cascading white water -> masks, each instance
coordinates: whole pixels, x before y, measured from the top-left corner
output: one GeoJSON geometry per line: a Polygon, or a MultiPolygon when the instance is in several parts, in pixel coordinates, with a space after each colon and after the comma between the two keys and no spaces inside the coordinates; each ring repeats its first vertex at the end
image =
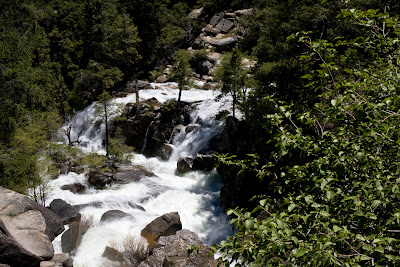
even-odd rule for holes
{"type": "MultiPolygon", "coordinates": [[[[191,115],[192,123],[196,125],[196,129],[188,133],[183,130],[180,136],[176,136],[172,143],[175,148],[169,161],[163,161],[157,158],[147,158],[140,154],[135,154],[131,164],[140,164],[157,175],[124,185],[113,185],[103,190],[97,190],[90,187],[84,174],[68,173],[51,182],[53,190],[47,199],[48,203],[56,198],[61,198],[72,205],[87,204],[98,202],[102,205],[89,206],[81,210],[82,216],[92,216],[94,224],[83,237],[74,257],[74,266],[104,266],[104,259],[101,255],[108,244],[121,242],[129,234],[140,238],[140,231],[149,223],[157,217],[169,212],[178,211],[183,227],[197,233],[201,239],[210,244],[221,241],[231,234],[231,228],[227,219],[219,205],[219,191],[222,185],[219,175],[214,171],[209,172],[197,171],[181,174],[176,172],[176,164],[179,157],[186,156],[194,157],[199,150],[214,136],[222,131],[223,122],[215,120],[215,114],[222,109],[230,109],[229,100],[225,99],[218,102],[214,101],[216,92],[193,89],[189,91],[183,91],[182,100],[187,101],[202,101],[196,104],[196,109],[191,115]],[[132,216],[128,218],[105,223],[100,223],[101,214],[112,209],[122,210],[132,216]],[[84,195],[74,194],[69,191],[61,190],[60,186],[73,183],[81,183],[89,188],[84,195]],[[146,211],[135,208],[135,204],[142,206],[146,211]]],[[[86,127],[80,137],[82,148],[85,152],[97,152],[104,153],[102,142],[104,135],[104,127],[97,122],[96,126],[86,127]]],[[[157,85],[158,89],[146,90],[141,90],[140,95],[142,99],[156,98],[161,102],[177,97],[176,83],[157,85]]],[[[76,125],[72,135],[76,138],[87,117],[90,121],[95,115],[95,103],[81,112],[71,121],[76,125]]],[[[130,102],[135,102],[135,94],[113,100],[114,103],[126,104],[130,102]]],[[[60,242],[61,236],[54,241],[56,251],[61,252],[60,242]]]]}

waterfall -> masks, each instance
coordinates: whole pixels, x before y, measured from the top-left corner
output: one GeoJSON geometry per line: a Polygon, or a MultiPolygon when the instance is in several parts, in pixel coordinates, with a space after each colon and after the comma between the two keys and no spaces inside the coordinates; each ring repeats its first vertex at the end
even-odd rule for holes
{"type": "MultiPolygon", "coordinates": [[[[182,174],[176,174],[176,164],[179,157],[186,156],[194,157],[199,150],[215,135],[222,131],[223,123],[214,119],[220,109],[229,109],[229,102],[224,100],[219,102],[214,101],[216,92],[192,89],[188,91],[183,91],[182,100],[187,101],[199,101],[191,115],[191,125],[196,126],[194,130],[187,133],[183,130],[180,135],[171,140],[172,144],[175,149],[169,161],[163,161],[157,158],[147,158],[141,154],[133,154],[132,164],[138,164],[153,172],[157,176],[144,178],[139,181],[121,185],[112,185],[103,190],[97,190],[89,186],[87,179],[84,174],[77,174],[73,172],[60,176],[51,182],[52,191],[45,202],[49,203],[56,198],[60,198],[73,205],[96,203],[96,205],[89,205],[80,211],[83,217],[92,217],[93,225],[84,235],[74,255],[74,267],[106,266],[102,253],[106,247],[113,243],[121,243],[128,234],[140,238],[140,232],[149,223],[157,217],[169,212],[178,211],[183,227],[196,233],[208,244],[219,242],[231,234],[231,227],[219,204],[219,193],[222,183],[216,171],[207,172],[201,171],[195,171],[182,174]],[[103,213],[112,209],[117,209],[132,215],[128,218],[100,223],[100,219],[103,213]],[[69,191],[59,189],[65,184],[81,183],[88,188],[85,194],[74,194],[69,191]],[[137,209],[137,205],[141,206],[145,210],[137,209]]],[[[102,143],[105,133],[101,121],[95,121],[95,103],[79,113],[70,121],[74,123],[73,128],[74,139],[78,136],[80,129],[88,120],[94,122],[82,131],[79,146],[85,152],[105,152],[102,143]]],[[[177,96],[178,91],[173,83],[158,85],[159,89],[142,90],[140,96],[144,99],[155,97],[162,103],[177,96]]],[[[135,93],[126,97],[113,100],[116,104],[126,104],[130,102],[135,102],[135,93]]],[[[61,251],[61,235],[53,241],[56,253],[61,251]]],[[[66,124],[60,132],[68,128],[66,124]]]]}
{"type": "Polygon", "coordinates": [[[144,142],[140,153],[143,153],[146,147],[147,143],[148,135],[150,127],[153,125],[154,121],[154,119],[149,125],[146,130],[145,136],[144,138],[144,142]]]}

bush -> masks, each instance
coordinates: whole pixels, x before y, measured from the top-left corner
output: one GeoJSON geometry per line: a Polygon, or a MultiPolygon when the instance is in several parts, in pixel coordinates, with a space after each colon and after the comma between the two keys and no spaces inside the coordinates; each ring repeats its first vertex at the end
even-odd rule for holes
{"type": "Polygon", "coordinates": [[[400,239],[397,233],[400,232],[400,186],[399,171],[400,115],[399,82],[397,74],[400,70],[397,62],[400,58],[398,42],[400,24],[397,19],[373,10],[366,11],[351,10],[342,12],[340,17],[358,26],[362,35],[350,40],[339,38],[333,44],[323,40],[312,41],[306,33],[298,34],[298,40],[310,48],[309,54],[302,56],[302,60],[317,60],[320,68],[303,77],[309,80],[308,86],[322,93],[318,97],[319,101],[314,107],[302,113],[292,112],[292,106],[270,98],[265,101],[275,104],[275,112],[266,116],[265,127],[272,139],[266,141],[276,148],[268,159],[256,156],[243,167],[258,169],[257,178],[265,183],[265,195],[255,197],[260,203],[252,212],[239,209],[229,210],[228,215],[235,215],[231,222],[237,231],[235,235],[214,248],[225,256],[222,260],[226,266],[237,260],[236,266],[278,266],[283,265],[306,266],[397,266],[400,261],[400,239]]]}

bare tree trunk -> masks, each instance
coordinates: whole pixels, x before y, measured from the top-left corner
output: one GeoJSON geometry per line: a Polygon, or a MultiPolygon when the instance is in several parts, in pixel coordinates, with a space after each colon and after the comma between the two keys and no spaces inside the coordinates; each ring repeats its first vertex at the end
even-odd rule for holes
{"type": "Polygon", "coordinates": [[[136,81],[136,119],[138,119],[140,114],[140,109],[139,94],[138,79],[134,80],[136,81]]]}
{"type": "Polygon", "coordinates": [[[182,89],[183,89],[180,85],[179,90],[179,92],[177,104],[177,106],[178,108],[180,104],[182,89]]]}

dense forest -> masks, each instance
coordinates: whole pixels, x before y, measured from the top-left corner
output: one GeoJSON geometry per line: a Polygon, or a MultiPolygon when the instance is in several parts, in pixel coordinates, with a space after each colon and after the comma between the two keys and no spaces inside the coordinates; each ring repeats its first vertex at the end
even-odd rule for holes
{"type": "Polygon", "coordinates": [[[284,1],[268,0],[238,1],[112,0],[0,0],[0,185],[24,193],[42,183],[43,173],[55,171],[49,166],[42,166],[43,157],[54,156],[56,149],[50,142],[56,130],[74,114],[106,93],[110,95],[135,79],[154,80],[154,76],[177,59],[176,51],[189,48],[212,16],[219,12],[253,8],[253,13],[243,18],[244,35],[231,53],[227,53],[214,77],[222,83],[221,92],[232,94],[237,109],[243,113],[251,141],[236,155],[228,154],[216,155],[216,167],[227,166],[256,186],[251,192],[252,198],[237,207],[227,207],[237,234],[214,248],[228,257],[220,261],[229,266],[230,261],[239,266],[364,266],[395,266],[400,260],[399,122],[399,67],[400,3],[395,0],[312,0],[284,1]],[[257,63],[249,70],[243,71],[242,57],[252,57],[257,63]],[[202,7],[204,11],[196,20],[187,16],[193,9],[202,7]],[[252,87],[242,94],[243,87],[252,87]]]}

